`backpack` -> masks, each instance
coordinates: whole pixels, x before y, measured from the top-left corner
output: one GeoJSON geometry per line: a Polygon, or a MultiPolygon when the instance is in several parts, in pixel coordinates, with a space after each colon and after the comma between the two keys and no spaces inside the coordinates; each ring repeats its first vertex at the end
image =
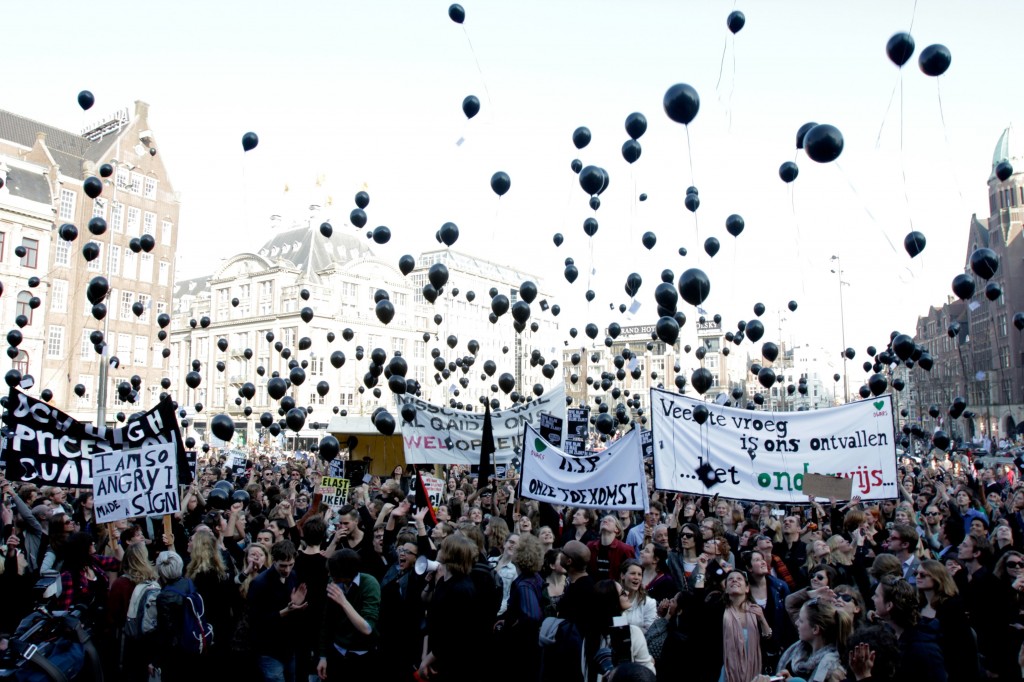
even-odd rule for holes
{"type": "Polygon", "coordinates": [[[156,599],[162,589],[155,579],[137,584],[134,589],[128,606],[127,617],[124,627],[124,633],[127,638],[137,640],[154,631],[157,626],[157,610],[156,599]]]}
{"type": "Polygon", "coordinates": [[[540,630],[539,639],[541,650],[541,663],[539,679],[555,679],[565,682],[583,682],[581,656],[583,648],[583,638],[578,628],[572,621],[554,617],[548,617],[543,620],[540,630]]]}
{"type": "Polygon", "coordinates": [[[204,653],[213,642],[214,633],[213,628],[207,621],[205,617],[205,607],[202,596],[198,592],[191,580],[186,580],[187,592],[183,592],[168,586],[167,590],[182,597],[183,614],[182,619],[182,630],[179,638],[181,647],[185,653],[198,655],[204,653]]]}

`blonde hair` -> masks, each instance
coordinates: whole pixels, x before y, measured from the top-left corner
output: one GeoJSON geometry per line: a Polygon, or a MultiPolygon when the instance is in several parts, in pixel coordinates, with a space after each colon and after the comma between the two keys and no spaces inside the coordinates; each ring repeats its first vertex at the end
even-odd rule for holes
{"type": "Polygon", "coordinates": [[[841,540],[843,539],[841,535],[832,535],[826,542],[830,549],[830,562],[835,565],[851,566],[853,562],[851,558],[838,551],[838,547],[841,540]]]}
{"type": "Polygon", "coordinates": [[[190,559],[186,572],[186,576],[191,579],[202,573],[212,572],[220,580],[227,578],[227,571],[215,537],[212,532],[202,531],[192,536],[190,559]]]}
{"type": "Polygon", "coordinates": [[[150,561],[145,543],[139,542],[125,548],[121,566],[121,574],[136,584],[151,580],[157,580],[158,576],[154,565],[150,561]]]}

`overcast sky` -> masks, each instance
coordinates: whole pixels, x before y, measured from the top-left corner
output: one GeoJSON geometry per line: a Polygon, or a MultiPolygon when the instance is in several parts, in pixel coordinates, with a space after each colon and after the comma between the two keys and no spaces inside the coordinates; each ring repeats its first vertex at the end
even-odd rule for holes
{"type": "Polygon", "coordinates": [[[368,227],[387,224],[395,236],[376,252],[389,261],[439,246],[433,234],[446,220],[459,224],[462,236],[454,248],[535,271],[559,292],[566,326],[610,322],[609,306],[630,302],[622,287],[630,271],[643,275],[635,324],[655,321],[653,292],[663,269],[703,268],[712,279],[707,311],[723,313],[727,328],[753,316],[753,303],[765,303],[766,340],[818,342],[840,352],[838,284],[829,256],[841,255],[845,281],[846,341],[858,351],[850,386],[857,385],[867,344],[883,346],[893,328],[912,332],[917,316],[945,300],[965,258],[966,232],[972,212],[988,214],[987,186],[995,142],[1022,109],[1022,80],[1013,56],[1024,14],[1022,2],[927,2],[907,0],[852,2],[799,1],[680,2],[676,0],[465,2],[465,25],[451,22],[446,3],[420,0],[359,2],[180,2],[116,4],[58,2],[44,12],[27,2],[6,7],[5,66],[1,107],[75,131],[138,98],[149,102],[157,145],[182,200],[179,278],[210,273],[222,259],[259,246],[270,234],[269,215],[301,216],[310,203],[322,204],[336,229],[360,232],[346,223],[355,192],[366,186],[371,196],[368,227]],[[920,49],[941,42],[953,52],[952,68],[938,80],[921,74],[915,57],[900,72],[885,56],[891,34],[910,29],[920,49]],[[806,121],[834,124],[846,139],[837,163],[819,165],[795,150],[795,132],[806,121]],[[665,117],[663,93],[679,81],[691,84],[701,95],[701,109],[689,130],[665,117]],[[611,182],[595,214],[570,167],[574,158],[606,168],[611,182]],[[638,110],[649,122],[640,160],[630,166],[621,157],[625,117],[638,110]],[[928,248],[912,261],[901,246],[911,228],[926,234],[928,248]],[[488,183],[499,169],[511,175],[511,191],[499,200],[488,183]],[[726,233],[723,220],[731,213],[743,215],[747,227],[737,240],[726,233]],[[571,288],[560,275],[565,257],[573,257],[582,274],[571,288]],[[696,185],[702,202],[696,216],[682,208],[685,189],[696,185]],[[581,124],[592,130],[593,143],[577,152],[570,135],[581,124]],[[788,186],[777,177],[780,163],[795,159],[801,172],[788,186]],[[747,25],[733,38],[725,26],[731,10],[744,11],[747,25]],[[483,102],[479,115],[467,122],[460,104],[471,93],[483,102]],[[87,114],[75,102],[81,88],[94,92],[97,105],[87,114]],[[240,137],[250,129],[261,137],[257,150],[243,154],[240,137]],[[718,256],[709,259],[701,245],[711,235],[722,241],[718,256]],[[601,225],[592,240],[581,229],[590,215],[601,225]],[[659,238],[650,252],[640,242],[646,230],[659,238]],[[555,231],[566,236],[560,249],[551,242],[555,231]],[[598,296],[586,303],[588,283],[598,296]]]}

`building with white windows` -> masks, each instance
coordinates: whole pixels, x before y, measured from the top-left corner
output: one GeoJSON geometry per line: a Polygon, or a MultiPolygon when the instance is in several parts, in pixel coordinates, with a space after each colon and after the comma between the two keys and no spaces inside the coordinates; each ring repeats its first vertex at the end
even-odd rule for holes
{"type": "Polygon", "coordinates": [[[408,377],[420,381],[423,399],[437,403],[459,403],[479,410],[479,396],[495,397],[490,388],[502,371],[517,375],[517,390],[531,391],[533,384],[552,385],[542,374],[543,363],[531,363],[534,349],[549,362],[554,356],[559,337],[557,323],[550,311],[542,311],[543,288],[532,308],[538,330],[515,334],[509,314],[492,325],[488,320],[492,286],[514,301],[520,285],[526,278],[542,284],[529,274],[450,250],[423,253],[408,276],[375,255],[364,238],[357,237],[350,226],[336,226],[328,239],[319,232],[319,214],[274,231],[261,247],[229,257],[212,275],[178,282],[175,288],[169,375],[176,382],[172,390],[189,414],[189,435],[205,441],[208,420],[222,411],[232,415],[236,425],[236,445],[260,436],[259,414],[269,411],[279,420],[278,403],[267,396],[266,383],[274,371],[287,378],[291,359],[304,363],[306,378],[301,386],[292,385],[288,393],[300,407],[313,408],[299,434],[287,433],[294,447],[305,447],[321,438],[335,411],[368,416],[378,405],[397,413],[384,377],[371,389],[365,381],[372,349],[383,348],[389,359],[399,351],[409,364],[408,377]],[[422,290],[428,268],[439,261],[449,269],[449,282],[434,304],[425,301],[422,290]],[[396,315],[387,326],[376,318],[374,296],[378,290],[387,291],[396,315]],[[478,361],[465,373],[454,363],[471,354],[466,346],[471,339],[479,342],[478,361]],[[195,359],[201,364],[202,384],[190,390],[183,381],[195,359]],[[493,378],[481,379],[483,359],[494,359],[498,369],[493,378]],[[249,381],[256,389],[252,400],[242,400],[238,390],[249,381]],[[447,366],[436,370],[431,350],[438,348],[447,366]],[[346,362],[336,369],[329,360],[333,352],[343,352],[346,362]],[[306,322],[301,311],[308,306],[314,315],[306,322]],[[322,396],[316,386],[327,381],[328,391],[322,396]],[[352,330],[352,340],[344,340],[344,330],[352,330]],[[218,346],[221,338],[228,342],[224,352],[218,346]],[[449,337],[455,337],[455,348],[448,346],[449,337]]]}
{"type": "Polygon", "coordinates": [[[136,101],[133,112],[126,108],[100,120],[80,135],[0,110],[0,152],[15,175],[37,167],[47,183],[35,193],[51,203],[44,237],[16,236],[10,222],[0,224],[4,261],[13,256],[13,239],[39,241],[37,250],[20,259],[17,276],[3,281],[16,299],[38,295],[42,304],[32,311],[32,334],[46,341],[39,351],[26,347],[25,356],[14,360],[36,378],[36,390],[51,389],[54,405],[79,418],[96,419],[102,360],[88,337],[95,330],[104,332],[109,356],[117,356],[118,362],[107,378],[106,420],[111,421],[117,412],[134,412],[155,405],[167,367],[157,335],[156,316],[170,309],[180,202],[167,177],[156,138],[148,123],[148,104],[136,101]],[[106,317],[101,322],[93,317],[85,293],[88,282],[99,274],[110,280],[106,317]],[[99,177],[102,164],[111,164],[114,173],[103,181],[103,193],[94,201],[83,192],[83,182],[91,176],[99,177]],[[136,376],[140,380],[136,403],[118,401],[116,386],[136,376]],[[78,227],[78,239],[69,243],[58,236],[58,228],[65,223],[78,227]],[[131,242],[149,234],[156,245],[148,252],[131,250],[131,242]],[[82,256],[82,246],[91,240],[99,246],[100,257],[88,262],[82,256]],[[109,229],[97,237],[86,227],[93,217],[104,218],[109,229]],[[37,293],[27,288],[28,278],[34,275],[42,280],[37,293]],[[85,386],[85,396],[74,395],[75,385],[85,386]],[[141,304],[141,315],[132,310],[135,303],[141,304]]]}
{"type": "Polygon", "coordinates": [[[55,211],[45,168],[7,156],[0,156],[0,261],[0,279],[5,285],[4,295],[0,297],[0,314],[9,326],[4,329],[4,334],[13,329],[19,330],[23,338],[10,365],[25,374],[37,375],[49,341],[45,314],[47,301],[67,302],[67,284],[54,288],[42,280],[46,270],[41,265],[47,262],[51,248],[52,227],[55,211]],[[39,285],[31,288],[28,281],[33,276],[40,277],[39,285]],[[28,323],[19,328],[15,321],[22,315],[28,323]],[[25,248],[25,255],[20,257],[15,252],[19,246],[25,248]]]}

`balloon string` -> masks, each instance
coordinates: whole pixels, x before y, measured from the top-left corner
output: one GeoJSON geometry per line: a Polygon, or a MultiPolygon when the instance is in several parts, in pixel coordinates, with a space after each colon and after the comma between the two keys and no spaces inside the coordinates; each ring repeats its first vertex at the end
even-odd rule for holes
{"type": "Polygon", "coordinates": [[[721,101],[721,94],[719,90],[724,71],[724,65],[728,44],[728,35],[723,42],[723,48],[720,63],[720,69],[716,85],[716,92],[719,96],[719,101],[721,101]]]}
{"type": "Polygon", "coordinates": [[[899,82],[900,99],[899,128],[900,163],[903,182],[903,187],[909,222],[911,231],[913,231],[913,213],[909,197],[909,193],[904,156],[904,91],[902,77],[899,82]]]}
{"type": "Polygon", "coordinates": [[[482,86],[483,86],[488,103],[493,110],[493,104],[480,62],[468,32],[468,31],[463,23],[462,27],[479,74],[482,86]]]}
{"type": "Polygon", "coordinates": [[[915,0],[912,10],[912,15],[910,23],[908,30],[908,33],[912,32],[915,18],[916,18],[916,11],[918,2],[915,0]]]}
{"type": "MultiPolygon", "coordinates": [[[[951,161],[953,155],[949,135],[949,131],[944,116],[944,111],[941,93],[941,78],[937,77],[935,79],[937,92],[938,106],[948,155],[951,161]]],[[[956,165],[950,161],[951,170],[956,188],[961,201],[962,209],[965,203],[956,170],[956,165]]]]}
{"type": "Polygon", "coordinates": [[[876,140],[875,149],[879,149],[885,124],[892,106],[896,93],[897,87],[901,82],[902,68],[898,72],[896,82],[893,87],[888,104],[885,111],[876,140]]]}
{"type": "MultiPolygon", "coordinates": [[[[688,124],[685,128],[687,143],[687,148],[690,172],[691,180],[691,186],[695,186],[694,177],[693,166],[692,149],[688,124]]],[[[700,245],[699,228],[699,224],[696,211],[693,211],[695,230],[698,245],[700,245]]],[[[698,252],[698,262],[702,261],[701,260],[700,252],[698,252]]]]}
{"type": "MultiPolygon", "coordinates": [[[[795,207],[795,188],[790,183],[789,191],[791,202],[791,210],[793,217],[793,223],[796,235],[796,242],[798,262],[803,260],[802,251],[802,238],[797,213],[795,207]]],[[[806,295],[806,277],[801,276],[800,279],[802,294],[806,295]]],[[[807,266],[811,265],[808,258],[807,266]]]]}
{"type": "Polygon", "coordinates": [[[733,34],[732,65],[732,79],[730,87],[727,110],[728,114],[728,132],[731,133],[731,129],[733,116],[732,104],[736,81],[736,48],[735,37],[733,34]]]}
{"type": "Polygon", "coordinates": [[[861,203],[863,209],[866,214],[879,230],[887,242],[894,253],[898,252],[892,241],[870,210],[867,204],[861,196],[841,165],[836,160],[835,165],[840,171],[854,195],[861,203]]]}

